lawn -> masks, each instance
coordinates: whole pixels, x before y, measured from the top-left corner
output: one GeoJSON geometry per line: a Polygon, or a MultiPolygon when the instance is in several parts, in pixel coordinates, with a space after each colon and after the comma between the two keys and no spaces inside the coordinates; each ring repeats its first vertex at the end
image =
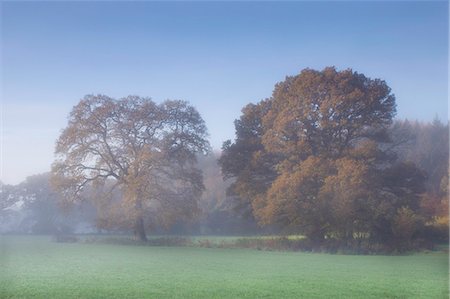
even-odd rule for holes
{"type": "Polygon", "coordinates": [[[0,239],[0,298],[448,298],[448,256],[444,253],[428,253],[403,256],[377,256],[337,255],[291,252],[275,252],[240,249],[225,249],[213,248],[131,246],[107,244],[53,243],[49,237],[5,236],[0,239]]]}

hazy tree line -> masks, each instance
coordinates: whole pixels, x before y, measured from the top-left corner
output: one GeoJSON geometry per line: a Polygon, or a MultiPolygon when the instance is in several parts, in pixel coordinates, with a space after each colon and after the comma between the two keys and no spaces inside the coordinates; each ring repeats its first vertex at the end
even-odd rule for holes
{"type": "Polygon", "coordinates": [[[316,246],[326,246],[330,243],[351,247],[366,246],[385,246],[402,249],[448,240],[448,186],[449,136],[448,125],[436,120],[430,123],[394,119],[396,112],[395,97],[384,81],[367,77],[351,70],[337,71],[332,67],[322,71],[306,70],[277,84],[271,97],[243,108],[241,117],[235,121],[236,139],[225,142],[221,153],[213,153],[209,149],[205,124],[195,108],[182,101],[166,101],[159,105],[147,98],[131,97],[117,100],[104,96],[86,96],[71,112],[68,125],[57,142],[57,158],[51,173],[33,176],[17,186],[2,185],[0,217],[2,232],[52,233],[65,231],[82,232],[133,232],[138,239],[146,240],[146,230],[156,233],[250,234],[266,232],[285,234],[303,234],[316,246]]]}
{"type": "MultiPolygon", "coordinates": [[[[2,184],[1,189],[2,204],[0,216],[0,233],[31,233],[36,234],[79,233],[83,234],[112,233],[129,233],[130,228],[123,223],[122,216],[113,217],[110,211],[116,203],[120,202],[122,194],[118,191],[114,193],[114,201],[108,208],[103,201],[90,200],[68,203],[51,187],[51,173],[43,173],[29,177],[23,182],[16,185],[8,185],[2,184]]],[[[203,173],[205,189],[198,200],[198,210],[197,217],[188,221],[184,219],[175,222],[168,226],[156,223],[150,232],[160,234],[246,234],[257,233],[261,231],[253,220],[246,215],[242,215],[236,208],[233,199],[227,195],[226,191],[231,181],[224,181],[217,161],[221,154],[212,152],[207,155],[198,155],[198,167],[203,173]]],[[[93,188],[84,191],[84,196],[90,199],[98,195],[99,191],[93,188]]]]}
{"type": "Polygon", "coordinates": [[[26,233],[45,234],[68,233],[78,232],[81,233],[98,231],[94,227],[96,219],[96,212],[88,202],[79,203],[76,208],[64,209],[60,205],[60,198],[58,194],[51,189],[50,182],[50,173],[44,173],[28,177],[24,182],[17,185],[1,185],[1,196],[3,204],[0,215],[0,233],[26,233]]]}

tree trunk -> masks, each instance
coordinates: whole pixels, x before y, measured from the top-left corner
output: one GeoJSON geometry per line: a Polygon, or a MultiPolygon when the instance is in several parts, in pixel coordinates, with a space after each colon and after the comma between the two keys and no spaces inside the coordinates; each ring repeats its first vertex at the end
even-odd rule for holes
{"type": "Polygon", "coordinates": [[[146,242],[147,240],[144,224],[143,218],[144,217],[140,216],[136,219],[134,230],[134,235],[136,240],[146,242]]]}

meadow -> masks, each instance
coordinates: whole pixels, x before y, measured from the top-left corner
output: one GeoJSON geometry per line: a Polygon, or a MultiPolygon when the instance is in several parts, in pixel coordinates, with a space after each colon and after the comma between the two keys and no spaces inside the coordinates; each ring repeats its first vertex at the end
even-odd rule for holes
{"type": "Polygon", "coordinates": [[[448,252],[432,252],[399,256],[363,255],[346,255],[237,249],[122,245],[94,243],[55,243],[47,236],[1,236],[0,275],[0,298],[448,298],[448,282],[449,276],[448,252]]]}

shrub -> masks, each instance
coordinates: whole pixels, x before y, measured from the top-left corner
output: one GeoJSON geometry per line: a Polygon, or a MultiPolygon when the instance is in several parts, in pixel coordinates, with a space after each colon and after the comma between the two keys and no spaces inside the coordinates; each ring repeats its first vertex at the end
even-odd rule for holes
{"type": "Polygon", "coordinates": [[[392,230],[394,239],[393,241],[393,245],[397,250],[402,251],[412,249],[413,245],[412,243],[414,235],[418,233],[420,229],[423,225],[423,219],[407,207],[403,207],[398,209],[392,225],[392,230]]]}

